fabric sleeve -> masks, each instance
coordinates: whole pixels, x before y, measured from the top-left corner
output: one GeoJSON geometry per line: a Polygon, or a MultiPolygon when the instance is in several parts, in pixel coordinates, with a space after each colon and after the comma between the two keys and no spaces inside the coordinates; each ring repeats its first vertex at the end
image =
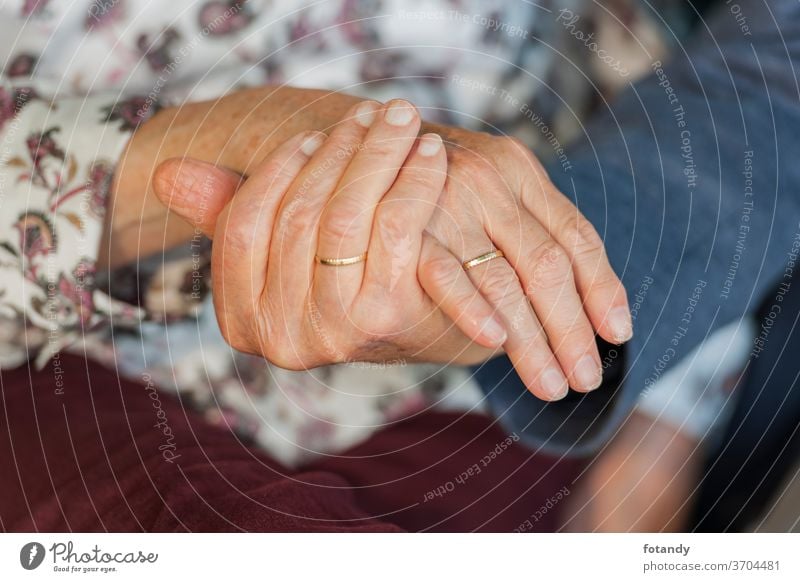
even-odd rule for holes
{"type": "MultiPolygon", "coordinates": [[[[603,346],[603,364],[610,371],[603,388],[584,396],[573,393],[561,402],[546,404],[528,393],[505,358],[496,359],[475,371],[499,419],[534,447],[556,454],[592,455],[611,438],[637,402],[662,375],[720,327],[754,313],[762,301],[773,305],[776,318],[800,251],[800,166],[797,162],[800,121],[796,67],[800,53],[800,5],[790,0],[741,0],[735,14],[722,2],[708,20],[699,24],[689,45],[679,46],[668,63],[653,62],[650,75],[624,92],[589,123],[581,141],[548,169],[556,185],[571,198],[603,237],[611,262],[627,288],[634,321],[634,338],[622,348],[603,346]]],[[[757,358],[769,336],[770,321],[762,320],[750,352],[751,360],[757,358]]]]}
{"type": "Polygon", "coordinates": [[[115,311],[127,309],[98,291],[95,285],[95,265],[102,230],[106,199],[113,177],[115,164],[135,126],[149,115],[150,109],[143,100],[119,101],[117,94],[101,94],[84,97],[49,99],[57,90],[45,81],[27,81],[23,84],[4,80],[0,86],[0,245],[0,367],[12,367],[37,357],[43,362],[77,337],[102,323],[115,311]]]}

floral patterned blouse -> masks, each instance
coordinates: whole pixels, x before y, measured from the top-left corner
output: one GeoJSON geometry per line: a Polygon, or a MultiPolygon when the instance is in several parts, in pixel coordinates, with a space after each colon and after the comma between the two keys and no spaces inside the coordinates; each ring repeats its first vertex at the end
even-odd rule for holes
{"type": "Polygon", "coordinates": [[[246,85],[271,84],[337,89],[381,100],[402,96],[438,112],[435,121],[517,134],[545,157],[577,132],[577,118],[590,109],[597,87],[609,94],[648,67],[641,41],[649,38],[649,59],[666,49],[660,28],[627,0],[606,3],[616,15],[579,0],[530,2],[519,0],[222,0],[177,3],[140,0],[8,0],[0,8],[0,339],[0,367],[14,367],[31,359],[58,372],[61,351],[76,351],[118,368],[120,373],[180,394],[184,402],[204,412],[209,421],[227,426],[287,464],[299,464],[313,455],[338,453],[382,426],[431,406],[480,409],[482,397],[465,370],[432,366],[345,365],[291,373],[231,350],[222,341],[208,296],[193,294],[191,273],[199,267],[184,248],[108,275],[95,272],[106,201],[116,162],[132,131],[159,107],[212,98],[246,85]],[[486,87],[504,87],[523,97],[535,120],[518,106],[497,97],[486,87]],[[615,71],[598,57],[597,46],[625,58],[615,71]],[[556,54],[575,62],[576,67],[554,66],[556,54]],[[588,33],[598,43],[589,51],[588,33]]]}

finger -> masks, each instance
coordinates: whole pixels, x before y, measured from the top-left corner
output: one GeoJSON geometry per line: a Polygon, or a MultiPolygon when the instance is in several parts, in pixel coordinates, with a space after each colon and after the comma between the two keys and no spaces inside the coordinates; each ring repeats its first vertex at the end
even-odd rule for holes
{"type": "Polygon", "coordinates": [[[192,158],[171,158],[163,162],[157,167],[153,177],[153,186],[156,196],[169,210],[182,218],[208,237],[212,237],[218,216],[233,197],[242,180],[240,175],[224,168],[192,158]]]}
{"type": "Polygon", "coordinates": [[[376,207],[371,219],[372,230],[364,278],[360,296],[370,296],[385,297],[391,300],[392,296],[407,297],[409,292],[421,292],[416,277],[423,231],[429,222],[445,183],[447,175],[447,160],[441,137],[436,134],[426,134],[419,140],[390,189],[376,207]]]}
{"type": "MultiPolygon", "coordinates": [[[[490,228],[490,236],[516,272],[536,314],[547,335],[549,344],[570,384],[576,390],[585,392],[598,388],[602,381],[602,367],[593,329],[583,307],[583,303],[576,288],[569,256],[549,234],[540,223],[523,208],[515,208],[511,211],[503,210],[503,205],[486,209],[488,223],[496,228],[490,228]]],[[[515,205],[505,205],[509,208],[515,205]]]]}
{"type": "MultiPolygon", "coordinates": [[[[353,157],[360,147],[381,105],[373,101],[365,101],[351,108],[331,132],[329,137],[300,173],[281,203],[275,222],[267,272],[266,298],[275,314],[277,324],[288,330],[297,327],[292,318],[308,311],[307,301],[316,283],[313,279],[314,265],[321,215],[353,157]]],[[[351,287],[356,290],[361,286],[363,271],[360,265],[354,269],[347,267],[333,270],[341,271],[344,279],[353,278],[351,287]]],[[[298,353],[304,349],[299,339],[299,345],[288,348],[296,352],[295,357],[308,360],[309,354],[298,353]]],[[[349,308],[354,296],[354,295],[339,299],[349,308]]],[[[326,361],[339,361],[338,355],[328,353],[326,361]]],[[[335,288],[327,291],[332,297],[337,292],[335,288]]],[[[335,350],[335,345],[326,347],[335,350]]]]}
{"type": "Polygon", "coordinates": [[[217,315],[223,333],[231,345],[265,350],[255,343],[261,336],[255,328],[260,324],[258,304],[265,281],[272,222],[281,199],[315,150],[322,144],[325,136],[318,132],[304,132],[287,141],[256,166],[252,175],[242,186],[220,215],[215,228],[215,243],[212,248],[213,296],[217,315]]]}
{"type": "MultiPolygon", "coordinates": [[[[504,348],[521,379],[536,396],[545,400],[557,400],[566,396],[568,389],[567,381],[548,343],[545,333],[535,315],[513,268],[504,258],[496,258],[467,270],[468,277],[500,315],[508,335],[504,348]]],[[[484,232],[464,232],[467,255],[463,260],[469,260],[490,251],[494,246],[484,232]]]]}
{"type": "Polygon", "coordinates": [[[395,100],[379,113],[364,141],[363,146],[354,157],[341,180],[338,190],[323,212],[317,253],[322,257],[331,258],[353,257],[362,254],[369,245],[374,209],[393,184],[413,145],[421,123],[417,110],[407,101],[395,100]]]}
{"type": "Polygon", "coordinates": [[[496,316],[493,308],[480,293],[464,270],[460,261],[446,249],[434,238],[425,234],[423,239],[418,269],[419,283],[440,310],[448,316],[463,333],[473,341],[485,347],[495,349],[499,348],[506,342],[508,335],[500,319],[496,316]]]}
{"type": "Polygon", "coordinates": [[[555,237],[569,254],[572,261],[577,285],[584,302],[585,309],[599,335],[611,343],[621,344],[627,342],[633,335],[632,319],[624,287],[611,266],[606,253],[604,244],[594,228],[579,212],[576,208],[569,204],[561,211],[566,218],[562,225],[553,230],[555,237]]]}
{"type": "Polygon", "coordinates": [[[602,239],[591,224],[572,203],[568,198],[559,191],[538,165],[523,188],[522,200],[527,209],[540,221],[568,254],[572,262],[577,289],[584,302],[584,308],[598,335],[610,342],[620,344],[629,340],[633,336],[632,320],[624,287],[609,262],[602,239]]]}
{"type": "MultiPolygon", "coordinates": [[[[369,217],[372,223],[372,230],[363,282],[359,291],[356,305],[366,311],[361,319],[368,326],[375,326],[364,331],[372,334],[401,333],[410,331],[422,321],[409,321],[406,329],[395,329],[392,325],[386,326],[379,315],[388,311],[386,305],[429,303],[427,298],[416,277],[423,231],[429,222],[445,183],[447,175],[447,160],[441,137],[435,134],[426,134],[418,141],[407,158],[394,183],[369,217]]],[[[319,275],[332,276],[329,270],[319,275]]]]}

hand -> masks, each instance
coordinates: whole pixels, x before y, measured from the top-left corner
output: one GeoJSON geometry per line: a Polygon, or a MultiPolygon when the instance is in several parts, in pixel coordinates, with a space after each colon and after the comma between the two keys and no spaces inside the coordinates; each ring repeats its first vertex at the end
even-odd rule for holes
{"type": "MultiPolygon", "coordinates": [[[[592,330],[593,326],[602,337],[620,343],[631,336],[631,325],[624,290],[603,253],[602,241],[573,205],[554,188],[534,157],[514,140],[448,128],[441,128],[451,141],[449,179],[429,229],[460,257],[425,252],[431,245],[423,244],[418,274],[421,285],[443,311],[458,320],[469,297],[471,279],[502,314],[509,337],[505,347],[523,381],[539,398],[556,399],[566,395],[565,375],[575,389],[586,391],[599,385],[601,368],[592,330]],[[467,282],[460,263],[497,246],[507,255],[471,270],[467,282]]],[[[163,199],[168,200],[171,181],[182,174],[173,161],[170,172],[164,172],[163,199]]],[[[206,172],[220,186],[226,181],[220,169],[193,167],[195,172],[206,172]]],[[[187,213],[193,205],[191,189],[184,189],[187,213]]],[[[236,182],[229,176],[227,197],[232,197],[236,182]]],[[[214,221],[213,212],[207,212],[204,218],[214,221]]],[[[356,213],[370,210],[362,206],[356,213]]]]}
{"type": "Polygon", "coordinates": [[[503,344],[507,336],[491,309],[460,268],[452,290],[464,299],[449,303],[449,314],[438,309],[416,278],[421,254],[429,261],[457,261],[431,238],[422,236],[447,177],[446,154],[439,135],[429,134],[417,139],[421,119],[408,102],[395,101],[386,108],[366,101],[348,113],[327,139],[320,133],[303,133],[287,141],[259,164],[233,197],[239,178],[228,172],[205,172],[202,162],[176,160],[161,166],[156,176],[155,191],[176,212],[213,237],[212,282],[216,312],[224,337],[235,349],[262,355],[283,368],[299,369],[350,361],[383,361],[400,358],[418,361],[473,362],[485,359],[503,344]],[[227,180],[230,185],[222,213],[209,212],[202,193],[210,189],[217,205],[219,185],[227,180]],[[367,261],[339,267],[317,263],[315,257],[356,257],[368,250],[367,261]],[[466,335],[446,316],[452,316],[466,335]]]}
{"type": "MultiPolygon", "coordinates": [[[[428,231],[461,260],[467,260],[494,248],[502,249],[505,260],[494,260],[468,271],[470,278],[501,315],[509,335],[505,350],[523,381],[540,397],[551,399],[564,394],[558,391],[563,378],[558,366],[575,390],[586,391],[599,387],[602,379],[602,368],[593,332],[613,343],[623,343],[632,337],[632,324],[624,288],[608,262],[602,240],[591,225],[568,199],[556,189],[534,155],[518,140],[450,128],[437,128],[449,143],[448,180],[428,231]]],[[[457,268],[434,263],[420,265],[420,279],[427,279],[457,268]]]]}
{"type": "MultiPolygon", "coordinates": [[[[167,210],[155,196],[151,186],[153,173],[160,162],[166,159],[186,156],[215,163],[244,174],[279,144],[301,131],[317,129],[326,130],[360,99],[345,94],[305,89],[266,86],[232,92],[214,101],[194,103],[162,109],[135,131],[118,163],[109,202],[104,233],[98,264],[100,268],[119,266],[190,240],[195,230],[183,221],[169,220],[167,210]]],[[[206,201],[215,208],[215,217],[222,208],[210,194],[206,201]]]]}

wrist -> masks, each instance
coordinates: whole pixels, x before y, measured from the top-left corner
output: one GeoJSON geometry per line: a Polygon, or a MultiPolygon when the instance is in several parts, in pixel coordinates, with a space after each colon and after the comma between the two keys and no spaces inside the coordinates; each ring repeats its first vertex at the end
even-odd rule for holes
{"type": "Polygon", "coordinates": [[[170,125],[174,113],[170,110],[163,110],[139,126],[131,135],[117,164],[107,202],[104,226],[97,266],[115,268],[152,254],[189,239],[192,230],[180,220],[173,220],[167,229],[168,211],[156,198],[151,186],[151,178],[154,170],[161,158],[169,157],[179,150],[175,148],[175,140],[168,139],[166,130],[170,125]]]}

